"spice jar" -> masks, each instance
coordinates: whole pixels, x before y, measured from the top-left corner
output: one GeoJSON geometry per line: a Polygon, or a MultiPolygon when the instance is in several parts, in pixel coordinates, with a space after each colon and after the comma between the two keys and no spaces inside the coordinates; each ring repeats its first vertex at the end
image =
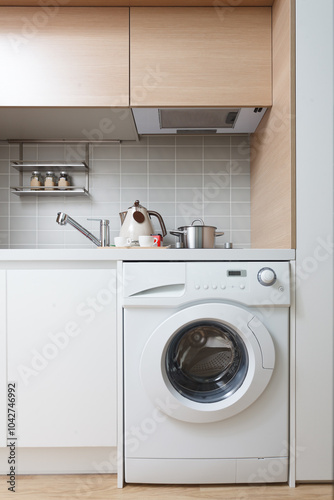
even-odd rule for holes
{"type": "Polygon", "coordinates": [[[30,185],[32,189],[42,186],[42,177],[40,172],[38,171],[33,171],[31,175],[30,181],[30,185]]]}
{"type": "Polygon", "coordinates": [[[47,171],[45,175],[45,180],[44,184],[45,188],[51,188],[55,186],[56,186],[57,183],[55,173],[51,171],[47,171]]]}
{"type": "Polygon", "coordinates": [[[70,183],[68,173],[65,171],[61,171],[59,177],[58,182],[58,186],[61,187],[65,187],[70,186],[70,183]]]}

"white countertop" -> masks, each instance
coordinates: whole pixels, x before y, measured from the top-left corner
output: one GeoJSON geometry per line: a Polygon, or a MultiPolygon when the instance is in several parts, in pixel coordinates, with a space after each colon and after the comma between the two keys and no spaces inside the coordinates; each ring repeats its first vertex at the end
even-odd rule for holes
{"type": "Polygon", "coordinates": [[[0,250],[0,261],[68,261],[287,261],[295,259],[295,250],[289,249],[184,249],[162,248],[133,248],[123,249],[112,247],[108,248],[76,249],[8,249],[0,250]]]}

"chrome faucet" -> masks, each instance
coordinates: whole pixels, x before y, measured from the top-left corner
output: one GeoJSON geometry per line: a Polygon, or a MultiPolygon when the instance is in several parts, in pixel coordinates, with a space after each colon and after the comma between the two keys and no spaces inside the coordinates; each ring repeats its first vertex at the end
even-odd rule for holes
{"type": "Polygon", "coordinates": [[[93,242],[96,246],[101,247],[106,247],[110,246],[110,235],[109,220],[103,219],[86,219],[89,220],[95,220],[100,221],[100,240],[96,238],[96,237],[67,214],[60,212],[57,215],[56,222],[60,225],[65,225],[68,223],[93,242]]]}

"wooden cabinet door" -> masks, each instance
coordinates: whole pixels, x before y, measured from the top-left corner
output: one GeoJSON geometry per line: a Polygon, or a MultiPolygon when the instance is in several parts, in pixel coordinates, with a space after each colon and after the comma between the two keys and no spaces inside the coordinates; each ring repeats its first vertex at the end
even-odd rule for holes
{"type": "Polygon", "coordinates": [[[151,8],[130,8],[130,101],[132,106],[266,106],[272,105],[271,86],[271,8],[236,8],[232,7],[212,8],[165,8],[155,7],[151,8]]]}
{"type": "Polygon", "coordinates": [[[0,106],[129,106],[129,8],[74,8],[54,6],[44,7],[0,7],[0,45],[1,65],[0,88],[0,106]]]}
{"type": "Polygon", "coordinates": [[[1,269],[0,274],[0,409],[1,407],[0,416],[0,447],[6,447],[7,443],[6,439],[7,435],[6,430],[7,432],[7,371],[6,348],[6,271],[1,269]]]}
{"type": "Polygon", "coordinates": [[[116,269],[54,269],[50,270],[9,270],[7,275],[8,319],[8,378],[17,384],[17,425],[18,447],[49,447],[116,446],[116,289],[115,285],[116,269]]]}

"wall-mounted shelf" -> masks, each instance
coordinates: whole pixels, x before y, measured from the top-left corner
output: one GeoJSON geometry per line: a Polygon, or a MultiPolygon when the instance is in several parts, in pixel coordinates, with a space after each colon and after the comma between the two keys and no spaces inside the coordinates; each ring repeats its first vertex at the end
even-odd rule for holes
{"type": "Polygon", "coordinates": [[[20,186],[16,187],[11,187],[11,192],[16,195],[21,196],[56,196],[78,196],[89,195],[89,192],[83,187],[76,187],[72,186],[64,187],[60,187],[56,186],[52,188],[45,188],[44,186],[31,188],[27,187],[20,186]]]}
{"type": "Polygon", "coordinates": [[[10,188],[12,193],[19,196],[85,196],[89,195],[89,143],[86,144],[86,160],[72,162],[62,161],[23,161],[23,142],[20,142],[20,160],[11,162],[11,167],[15,169],[19,172],[19,186],[12,187],[10,188]],[[36,170],[43,172],[52,171],[56,173],[63,171],[67,171],[70,175],[76,173],[85,173],[85,187],[72,186],[61,186],[47,187],[43,186],[37,187],[24,186],[23,178],[23,174],[29,173],[36,170]]]}

